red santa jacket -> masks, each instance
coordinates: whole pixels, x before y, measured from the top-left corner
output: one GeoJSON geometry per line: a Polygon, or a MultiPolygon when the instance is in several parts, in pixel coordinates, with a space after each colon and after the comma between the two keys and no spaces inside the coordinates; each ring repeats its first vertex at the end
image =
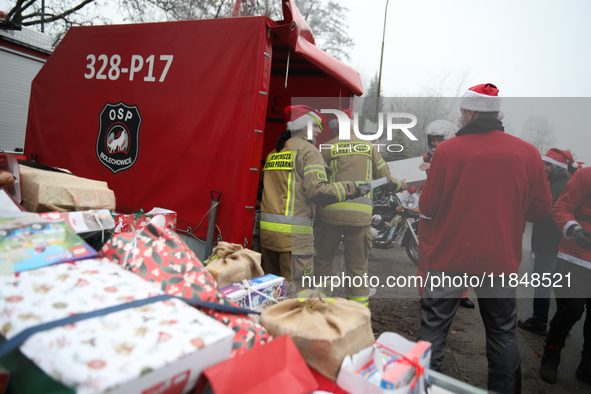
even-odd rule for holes
{"type": "Polygon", "coordinates": [[[577,171],[568,182],[564,191],[556,203],[552,212],[552,216],[558,227],[562,230],[564,237],[561,242],[559,249],[558,257],[591,270],[591,249],[584,249],[577,246],[573,237],[566,235],[568,229],[573,225],[577,224],[586,230],[591,231],[591,166],[577,171]]]}
{"type": "Polygon", "coordinates": [[[421,212],[432,219],[431,249],[428,258],[430,268],[441,271],[475,274],[508,274],[517,272],[522,256],[523,220],[539,220],[551,214],[552,199],[540,154],[534,146],[495,128],[502,128],[502,123],[475,119],[465,129],[474,123],[482,123],[490,128],[483,131],[481,126],[476,133],[458,132],[458,137],[445,141],[438,146],[433,156],[431,167],[420,202],[421,212]]]}

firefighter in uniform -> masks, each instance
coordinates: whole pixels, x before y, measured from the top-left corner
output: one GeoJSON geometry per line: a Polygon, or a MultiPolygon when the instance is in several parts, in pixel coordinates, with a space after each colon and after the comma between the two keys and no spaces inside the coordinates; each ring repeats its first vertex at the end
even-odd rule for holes
{"type": "MultiPolygon", "coordinates": [[[[346,288],[347,298],[367,306],[369,302],[369,292],[368,279],[354,281],[355,277],[367,278],[369,257],[372,245],[372,239],[370,227],[372,216],[372,200],[369,196],[364,195],[347,202],[338,202],[320,208],[320,222],[316,233],[315,284],[326,291],[326,279],[333,274],[333,264],[335,253],[344,234],[346,276],[350,279],[351,283],[342,283],[346,288]]],[[[392,178],[388,166],[369,141],[364,141],[356,137],[352,128],[350,140],[343,141],[338,138],[338,119],[333,119],[328,126],[334,138],[321,146],[321,155],[331,167],[330,182],[354,181],[358,184],[385,177],[389,182],[380,188],[387,191],[399,192],[406,189],[406,184],[402,181],[392,178]]],[[[351,118],[352,114],[350,109],[343,111],[351,118]]]]}
{"type": "Polygon", "coordinates": [[[282,276],[288,281],[294,282],[298,290],[311,287],[314,264],[314,239],[312,221],[315,205],[324,206],[358,197],[361,191],[352,181],[329,184],[326,171],[327,167],[317,148],[307,140],[308,121],[312,121],[314,138],[322,131],[320,124],[324,122],[320,114],[309,107],[301,105],[285,107],[286,119],[286,129],[277,141],[276,149],[268,155],[263,171],[263,189],[261,205],[260,236],[262,251],[263,268],[265,272],[282,276]],[[310,282],[304,281],[304,277],[309,277],[310,282]]]}

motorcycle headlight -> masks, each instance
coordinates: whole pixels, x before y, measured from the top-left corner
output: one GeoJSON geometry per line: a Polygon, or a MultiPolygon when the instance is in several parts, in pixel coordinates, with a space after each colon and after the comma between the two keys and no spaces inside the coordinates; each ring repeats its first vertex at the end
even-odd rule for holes
{"type": "Polygon", "coordinates": [[[413,208],[414,206],[414,198],[411,196],[409,196],[406,200],[405,202],[408,208],[413,208]]]}
{"type": "Polygon", "coordinates": [[[372,220],[372,224],[374,225],[378,225],[382,220],[381,215],[375,214],[377,215],[373,215],[372,220]]]}

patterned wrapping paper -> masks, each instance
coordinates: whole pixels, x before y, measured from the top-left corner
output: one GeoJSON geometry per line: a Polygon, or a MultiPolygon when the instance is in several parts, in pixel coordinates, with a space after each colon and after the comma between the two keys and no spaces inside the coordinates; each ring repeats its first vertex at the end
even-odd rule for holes
{"type": "MultiPolygon", "coordinates": [[[[171,299],[113,313],[35,334],[21,346],[21,352],[35,363],[48,375],[81,393],[101,392],[110,389],[174,362],[207,346],[219,346],[224,359],[230,356],[231,340],[235,332],[178,299],[171,299]]],[[[105,259],[97,259],[62,264],[0,277],[0,328],[2,335],[9,339],[27,328],[75,314],[91,311],[159,295],[164,293],[136,275],[105,259]]]]}
{"type": "MultiPolygon", "coordinates": [[[[150,223],[143,230],[133,233],[115,234],[102,248],[99,253],[99,257],[107,257],[146,280],[169,295],[173,295],[226,305],[238,306],[223,296],[217,287],[215,280],[199,259],[175,232],[154,225],[150,223]]],[[[267,331],[250,317],[242,314],[223,312],[207,308],[199,308],[205,313],[235,331],[232,357],[239,355],[259,345],[265,344],[273,339],[267,331]]]]}

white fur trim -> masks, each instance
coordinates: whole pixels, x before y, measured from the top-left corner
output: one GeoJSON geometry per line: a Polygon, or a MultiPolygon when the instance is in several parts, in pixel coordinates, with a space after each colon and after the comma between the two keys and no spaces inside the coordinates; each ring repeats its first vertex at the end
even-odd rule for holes
{"type": "Polygon", "coordinates": [[[310,116],[304,115],[294,120],[287,123],[286,128],[287,129],[293,131],[302,130],[300,129],[307,128],[308,123],[309,119],[311,121],[314,121],[313,120],[310,116]]]}
{"type": "Polygon", "coordinates": [[[559,252],[557,256],[557,257],[561,259],[580,266],[587,269],[591,270],[591,262],[582,259],[566,254],[562,252],[559,252]]]}
{"type": "Polygon", "coordinates": [[[563,232],[564,237],[567,239],[572,239],[575,237],[573,236],[567,236],[567,232],[570,227],[574,225],[580,226],[580,224],[578,222],[574,221],[568,221],[564,227],[562,232],[563,232]]]}
{"type": "Polygon", "coordinates": [[[460,102],[460,108],[473,111],[480,112],[500,112],[501,102],[500,97],[496,96],[492,96],[481,94],[471,90],[467,90],[464,94],[460,102]]]}
{"type": "Polygon", "coordinates": [[[547,156],[543,156],[542,159],[542,160],[547,162],[558,166],[565,169],[568,169],[568,165],[564,163],[558,161],[547,156]]]}

